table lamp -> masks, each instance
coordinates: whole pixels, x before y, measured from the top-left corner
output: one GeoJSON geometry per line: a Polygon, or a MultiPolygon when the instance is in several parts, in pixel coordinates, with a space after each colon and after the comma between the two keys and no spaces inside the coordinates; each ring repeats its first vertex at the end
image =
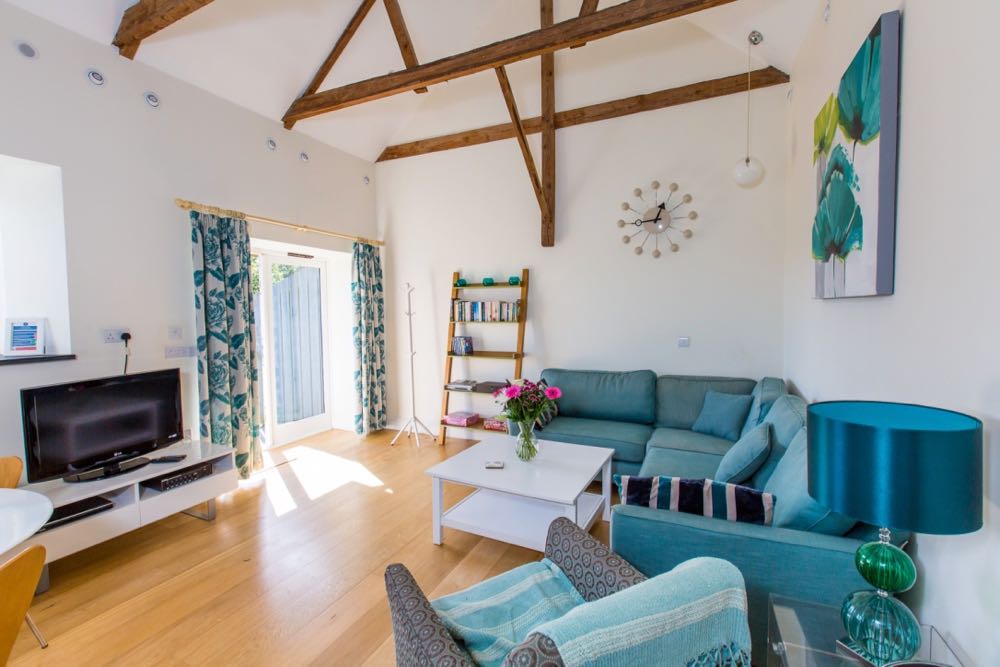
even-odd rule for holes
{"type": "Polygon", "coordinates": [[[840,611],[848,637],[843,645],[873,665],[911,659],[920,646],[920,625],[911,611],[892,594],[909,590],[916,582],[916,569],[910,556],[890,542],[890,528],[939,535],[970,533],[981,528],[983,507],[982,422],[966,414],[925,406],[873,401],[834,401],[811,404],[807,414],[808,446],[808,488],[811,496],[833,510],[880,527],[880,541],[863,544],[856,552],[855,561],[859,574],[877,590],[859,590],[848,595],[840,611]]]}

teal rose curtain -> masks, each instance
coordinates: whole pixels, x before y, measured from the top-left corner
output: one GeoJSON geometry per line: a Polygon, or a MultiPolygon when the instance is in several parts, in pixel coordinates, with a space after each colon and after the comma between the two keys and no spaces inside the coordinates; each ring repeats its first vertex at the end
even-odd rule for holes
{"type": "Polygon", "coordinates": [[[382,429],[386,426],[387,395],[386,390],[384,306],[381,259],[378,248],[370,244],[355,242],[353,246],[352,281],[351,285],[354,308],[353,336],[355,351],[355,386],[356,394],[355,429],[357,433],[363,434],[382,429]]]}
{"type": "Polygon", "coordinates": [[[262,466],[260,438],[260,394],[255,346],[254,315],[252,304],[250,242],[246,220],[191,211],[191,217],[197,338],[201,438],[217,444],[231,446],[236,450],[235,461],[241,478],[246,478],[262,466]]]}

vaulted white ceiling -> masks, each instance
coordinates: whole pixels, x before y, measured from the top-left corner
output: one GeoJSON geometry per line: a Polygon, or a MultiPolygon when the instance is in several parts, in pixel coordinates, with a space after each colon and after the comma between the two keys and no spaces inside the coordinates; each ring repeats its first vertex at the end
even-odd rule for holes
{"type": "MultiPolygon", "coordinates": [[[[278,121],[313,75],[359,5],[359,0],[217,0],[143,42],[135,59],[278,121]]],[[[581,48],[556,53],[557,109],[566,109],[740,72],[746,65],[746,36],[754,28],[765,34],[765,43],[754,49],[755,67],[766,63],[788,71],[800,46],[805,26],[818,10],[822,0],[739,0],[721,7],[600,40],[581,48]]],[[[299,122],[295,129],[363,158],[374,160],[386,145],[507,121],[507,115],[492,72],[485,72],[431,87],[427,94],[406,93],[299,122]]],[[[538,0],[399,0],[418,57],[423,63],[538,28],[538,0]]],[[[320,89],[326,89],[404,68],[383,4],[377,2],[320,89]]],[[[10,0],[11,3],[109,46],[124,10],[136,0],[10,0]]],[[[522,116],[539,114],[538,60],[532,59],[508,67],[522,116]]],[[[577,15],[581,0],[554,0],[557,23],[577,15]]],[[[623,0],[601,0],[600,9],[623,0]]]]}

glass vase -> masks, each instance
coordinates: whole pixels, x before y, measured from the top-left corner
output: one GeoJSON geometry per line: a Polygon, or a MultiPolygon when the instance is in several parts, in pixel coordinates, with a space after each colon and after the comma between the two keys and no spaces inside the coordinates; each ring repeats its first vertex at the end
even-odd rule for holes
{"type": "Polygon", "coordinates": [[[518,458],[523,461],[529,462],[535,458],[538,452],[538,441],[534,432],[535,422],[533,421],[517,422],[518,430],[516,437],[515,452],[518,458]]]}

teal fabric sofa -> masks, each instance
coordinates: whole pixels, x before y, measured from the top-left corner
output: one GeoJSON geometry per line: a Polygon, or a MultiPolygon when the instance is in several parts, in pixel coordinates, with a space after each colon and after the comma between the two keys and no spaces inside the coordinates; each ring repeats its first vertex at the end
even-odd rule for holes
{"type": "Polygon", "coordinates": [[[538,434],[541,439],[614,448],[613,466],[616,473],[636,475],[648,470],[669,467],[682,460],[690,470],[705,470],[714,473],[719,459],[733,445],[732,441],[692,431],[708,391],[750,395],[755,398],[743,429],[744,433],[757,424],[772,402],[786,391],[784,381],[768,377],[758,382],[750,379],[738,378],[668,375],[658,376],[650,370],[622,372],[546,369],[540,375],[550,386],[559,386],[563,394],[558,402],[559,414],[538,434]]]}
{"type": "MultiPolygon", "coordinates": [[[[735,442],[692,431],[708,391],[750,395],[753,400],[740,435],[744,435],[761,424],[769,425],[770,451],[762,466],[743,484],[775,494],[775,526],[739,523],[645,507],[617,505],[612,510],[611,548],[649,578],[692,558],[706,556],[726,559],[738,567],[746,580],[754,664],[766,664],[768,596],[774,594],[839,606],[847,593],[867,586],[854,569],[854,553],[862,542],[877,539],[877,529],[834,513],[812,501],[806,490],[806,404],[801,398],[788,394],[784,380],[665,375],[657,377],[652,371],[614,372],[546,369],[541,378],[563,390],[558,415],[538,435],[544,439],[614,448],[615,473],[646,476],[661,475],[694,479],[713,478],[721,460],[735,442]]],[[[903,541],[907,535],[893,535],[903,541]]]]}

